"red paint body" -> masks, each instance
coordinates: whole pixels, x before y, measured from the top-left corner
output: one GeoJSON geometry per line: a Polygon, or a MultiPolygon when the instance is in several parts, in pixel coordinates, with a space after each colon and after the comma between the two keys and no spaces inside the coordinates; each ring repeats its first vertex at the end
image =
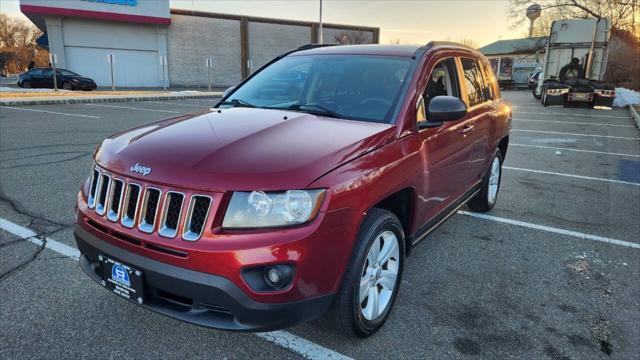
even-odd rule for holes
{"type": "MultiPolygon", "coordinates": [[[[152,184],[164,191],[171,189],[184,192],[188,195],[194,191],[210,195],[213,203],[202,238],[194,242],[159,237],[156,233],[150,235],[112,223],[88,209],[83,192],[78,196],[79,226],[110,243],[131,252],[179,267],[222,276],[230,280],[254,300],[265,303],[289,302],[336,292],[340,285],[360,224],[368,210],[390,195],[406,189],[412,194],[408,226],[405,230],[408,237],[476,184],[487,170],[500,141],[508,136],[511,118],[510,107],[500,99],[472,107],[463,119],[420,131],[415,127],[416,102],[426,85],[428,75],[438,60],[448,56],[465,56],[484,59],[477,52],[451,45],[430,47],[425,54],[416,60],[418,64],[393,124],[382,124],[336,119],[289,111],[242,108],[225,109],[160,121],[115,135],[104,141],[95,158],[98,165],[110,172],[145,185],[152,184]],[[232,191],[326,188],[327,192],[317,217],[307,224],[290,228],[237,231],[225,231],[220,226],[232,191]],[[291,263],[296,265],[295,279],[289,288],[271,293],[256,293],[242,280],[241,269],[273,263],[291,263]],[[161,253],[121,241],[87,224],[87,219],[147,243],[154,243],[190,253],[187,259],[161,253]],[[128,170],[137,162],[153,167],[153,171],[146,177],[128,170]],[[474,131],[463,134],[459,131],[468,124],[474,124],[474,131]]],[[[412,57],[416,47],[358,46],[312,49],[300,53],[369,54],[412,57]]]]}

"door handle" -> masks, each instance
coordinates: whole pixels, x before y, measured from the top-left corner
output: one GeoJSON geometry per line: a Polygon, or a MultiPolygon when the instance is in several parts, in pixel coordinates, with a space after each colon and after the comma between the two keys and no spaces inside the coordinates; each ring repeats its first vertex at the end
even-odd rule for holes
{"type": "Polygon", "coordinates": [[[466,134],[473,130],[474,126],[475,125],[470,124],[466,124],[462,129],[460,129],[459,133],[464,134],[466,134]]]}

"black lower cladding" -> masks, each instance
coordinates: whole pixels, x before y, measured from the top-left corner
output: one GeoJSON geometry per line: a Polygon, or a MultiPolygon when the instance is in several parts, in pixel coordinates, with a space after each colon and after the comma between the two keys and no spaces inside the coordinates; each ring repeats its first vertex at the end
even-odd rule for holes
{"type": "Polygon", "coordinates": [[[144,275],[144,284],[145,302],[142,306],[180,320],[202,326],[220,329],[240,331],[266,331],[284,328],[305,321],[314,319],[323,315],[334,301],[335,293],[292,303],[263,303],[253,300],[229,280],[223,277],[194,271],[160,262],[132,253],[110,244],[93,235],[80,226],[76,225],[75,236],[78,247],[81,253],[80,266],[98,284],[101,280],[98,256],[102,254],[131,266],[142,271],[144,275]]]}

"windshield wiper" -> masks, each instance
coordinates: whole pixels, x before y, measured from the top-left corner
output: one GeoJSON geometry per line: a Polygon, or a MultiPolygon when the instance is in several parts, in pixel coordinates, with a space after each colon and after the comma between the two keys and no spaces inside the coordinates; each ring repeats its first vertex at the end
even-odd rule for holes
{"type": "Polygon", "coordinates": [[[313,114],[317,114],[324,115],[335,118],[344,119],[344,116],[326,108],[320,105],[314,104],[293,104],[286,109],[291,110],[295,110],[312,113],[313,114]],[[313,109],[307,109],[311,107],[313,109]]]}
{"type": "Polygon", "coordinates": [[[255,108],[256,106],[246,101],[239,99],[233,99],[231,100],[222,102],[220,105],[232,105],[236,107],[242,107],[255,108]]]}

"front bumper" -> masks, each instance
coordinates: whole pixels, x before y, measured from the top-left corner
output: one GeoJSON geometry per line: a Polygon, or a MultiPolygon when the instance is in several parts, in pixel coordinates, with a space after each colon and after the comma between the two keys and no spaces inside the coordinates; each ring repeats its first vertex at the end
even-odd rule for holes
{"type": "Polygon", "coordinates": [[[125,250],[103,241],[80,226],[76,226],[75,231],[76,242],[81,253],[80,266],[95,282],[101,282],[98,255],[102,254],[130,265],[144,272],[145,302],[142,306],[170,317],[202,326],[220,329],[242,331],[267,331],[286,327],[322,316],[329,308],[334,301],[335,293],[289,303],[261,303],[252,299],[233,283],[224,277],[195,271],[160,262],[125,250]]]}

